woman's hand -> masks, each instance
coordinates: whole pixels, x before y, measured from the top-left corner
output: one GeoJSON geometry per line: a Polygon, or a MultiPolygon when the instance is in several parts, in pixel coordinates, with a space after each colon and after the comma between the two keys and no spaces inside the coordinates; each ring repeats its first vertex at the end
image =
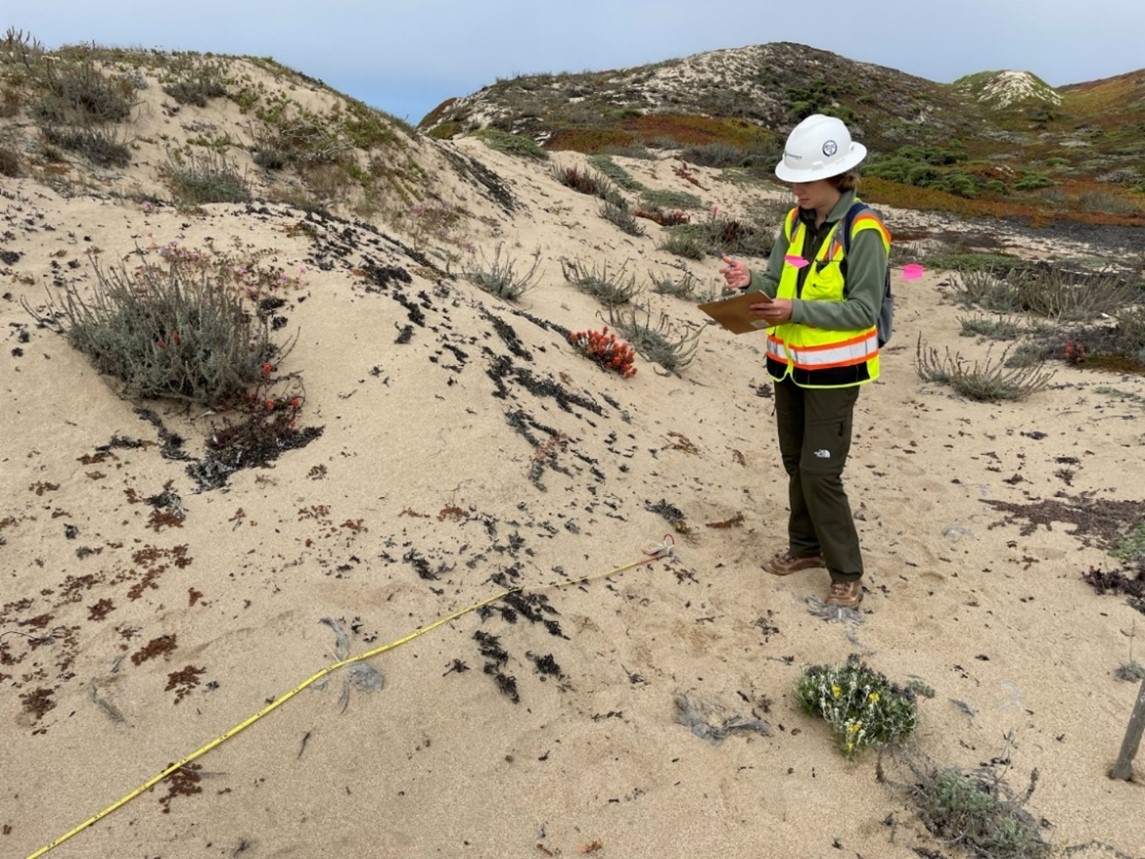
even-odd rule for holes
{"type": "Polygon", "coordinates": [[[751,277],[750,271],[743,262],[727,255],[721,258],[726,265],[718,270],[724,276],[727,288],[732,289],[742,289],[750,285],[751,277]]]}
{"type": "Polygon", "coordinates": [[[781,324],[791,319],[792,301],[788,299],[772,299],[767,301],[757,302],[749,305],[749,312],[755,317],[764,319],[772,326],[781,324]]]}

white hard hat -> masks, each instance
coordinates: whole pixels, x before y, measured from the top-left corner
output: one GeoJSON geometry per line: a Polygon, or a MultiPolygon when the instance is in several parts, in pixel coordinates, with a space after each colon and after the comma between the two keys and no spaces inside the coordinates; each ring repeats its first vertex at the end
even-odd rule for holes
{"type": "Polygon", "coordinates": [[[846,125],[837,118],[814,113],[800,122],[791,132],[786,141],[783,159],[775,168],[775,174],[780,180],[788,182],[811,182],[843,174],[859,164],[867,154],[866,146],[853,141],[846,125]]]}

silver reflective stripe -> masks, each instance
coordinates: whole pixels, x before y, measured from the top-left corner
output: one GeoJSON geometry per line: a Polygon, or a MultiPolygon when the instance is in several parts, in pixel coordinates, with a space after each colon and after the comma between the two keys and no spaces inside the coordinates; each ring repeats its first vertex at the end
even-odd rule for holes
{"type": "MultiPolygon", "coordinates": [[[[877,333],[873,328],[869,333],[854,341],[834,346],[820,347],[801,347],[785,344],[796,366],[803,368],[813,369],[862,363],[878,354],[877,333]]],[[[772,352],[770,341],[768,353],[772,352]]]]}

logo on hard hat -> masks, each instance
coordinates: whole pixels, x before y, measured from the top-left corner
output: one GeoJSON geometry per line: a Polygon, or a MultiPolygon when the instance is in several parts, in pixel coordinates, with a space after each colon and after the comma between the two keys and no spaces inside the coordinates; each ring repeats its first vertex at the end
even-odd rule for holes
{"type": "Polygon", "coordinates": [[[826,157],[832,157],[838,152],[838,146],[834,140],[828,140],[823,144],[822,151],[826,157]]]}

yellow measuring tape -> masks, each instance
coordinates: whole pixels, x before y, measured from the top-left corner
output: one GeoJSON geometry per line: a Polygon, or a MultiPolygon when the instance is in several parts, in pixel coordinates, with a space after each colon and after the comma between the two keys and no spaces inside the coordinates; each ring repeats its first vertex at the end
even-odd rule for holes
{"type": "Polygon", "coordinates": [[[120,799],[30,855],[26,859],[37,859],[139,796],[176,771],[206,754],[276,709],[319,680],[348,665],[369,659],[393,649],[443,625],[514,593],[533,592],[571,586],[614,575],[671,554],[674,541],[671,535],[666,535],[663,542],[643,548],[644,557],[604,573],[595,574],[577,579],[529,587],[522,586],[508,589],[443,617],[396,640],[329,665],[315,673],[259,711],[177,762],[172,764],[120,799]]]}

